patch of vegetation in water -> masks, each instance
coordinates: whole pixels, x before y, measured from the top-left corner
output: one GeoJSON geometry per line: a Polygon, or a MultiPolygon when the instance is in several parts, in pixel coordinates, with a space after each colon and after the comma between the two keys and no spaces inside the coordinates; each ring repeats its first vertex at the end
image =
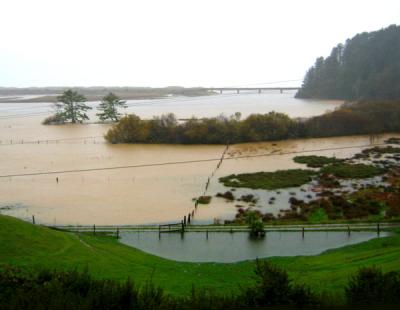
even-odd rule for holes
{"type": "Polygon", "coordinates": [[[249,203],[254,203],[254,204],[258,202],[259,199],[252,194],[246,194],[248,195],[243,195],[237,200],[240,201],[241,201],[249,203]]]}
{"type": "Polygon", "coordinates": [[[271,190],[283,188],[297,187],[307,183],[311,181],[313,176],[318,172],[312,170],[300,169],[291,169],[289,170],[280,170],[273,172],[263,172],[240,174],[235,175],[235,174],[224,177],[219,178],[219,181],[227,187],[242,187],[256,189],[262,189],[271,190]]]}
{"type": "Polygon", "coordinates": [[[369,178],[383,174],[385,172],[384,169],[372,165],[360,164],[338,163],[339,164],[334,164],[326,166],[321,169],[321,172],[325,174],[330,174],[335,176],[339,178],[350,179],[354,179],[369,178]]]}
{"type": "Polygon", "coordinates": [[[210,196],[201,196],[197,199],[197,203],[202,204],[209,204],[211,201],[212,197],[210,196]]]}
{"type": "Polygon", "coordinates": [[[394,137],[392,137],[384,141],[385,143],[390,144],[400,144],[400,138],[394,137]]]}
{"type": "Polygon", "coordinates": [[[315,168],[319,168],[329,164],[339,163],[344,161],[342,159],[338,159],[334,157],[328,157],[322,156],[311,155],[307,156],[297,156],[293,158],[294,162],[307,165],[307,167],[315,168]]]}
{"type": "Polygon", "coordinates": [[[235,200],[235,197],[231,191],[228,191],[224,193],[218,193],[217,192],[216,197],[225,198],[226,200],[233,201],[235,200]]]}
{"type": "Polygon", "coordinates": [[[387,146],[383,147],[375,147],[363,150],[362,153],[365,154],[400,154],[400,148],[398,147],[387,146]]]}

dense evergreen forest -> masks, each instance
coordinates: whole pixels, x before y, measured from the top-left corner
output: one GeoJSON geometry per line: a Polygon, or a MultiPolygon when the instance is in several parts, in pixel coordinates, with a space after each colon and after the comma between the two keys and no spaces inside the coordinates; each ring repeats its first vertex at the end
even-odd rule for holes
{"type": "Polygon", "coordinates": [[[345,44],[339,44],[333,48],[331,54],[326,58],[321,57],[317,58],[315,64],[310,68],[306,74],[301,88],[296,95],[297,98],[315,98],[353,100],[368,99],[400,99],[400,26],[392,25],[379,31],[361,33],[347,40],[345,44]]]}
{"type": "Polygon", "coordinates": [[[253,114],[242,120],[239,112],[230,117],[221,116],[213,118],[198,119],[193,117],[185,122],[179,122],[174,114],[168,114],[148,120],[144,120],[135,115],[129,115],[124,117],[108,131],[105,137],[108,142],[115,143],[162,143],[195,144],[218,144],[269,141],[296,138],[324,137],[363,134],[376,134],[388,132],[400,132],[400,101],[376,101],[370,102],[346,103],[338,109],[320,116],[316,116],[306,119],[293,119],[285,114],[273,112],[265,114],[253,114]]]}

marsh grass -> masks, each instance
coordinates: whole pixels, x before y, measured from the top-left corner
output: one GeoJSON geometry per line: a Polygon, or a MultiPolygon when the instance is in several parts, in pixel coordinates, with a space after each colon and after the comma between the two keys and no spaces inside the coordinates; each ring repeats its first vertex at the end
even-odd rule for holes
{"type": "Polygon", "coordinates": [[[273,172],[263,172],[240,174],[235,175],[235,174],[220,178],[219,181],[223,183],[227,187],[243,187],[255,189],[262,189],[271,190],[284,188],[297,187],[307,183],[311,181],[313,176],[317,174],[317,172],[312,170],[298,169],[292,169],[288,170],[280,170],[273,172]]]}

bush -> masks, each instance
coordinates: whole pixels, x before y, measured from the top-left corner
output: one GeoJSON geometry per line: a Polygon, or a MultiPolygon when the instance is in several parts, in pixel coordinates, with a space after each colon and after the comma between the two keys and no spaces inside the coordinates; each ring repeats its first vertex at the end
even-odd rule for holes
{"type": "Polygon", "coordinates": [[[307,305],[317,304],[317,296],[311,292],[311,290],[304,286],[293,285],[286,271],[273,265],[267,261],[261,261],[257,260],[255,272],[257,277],[257,282],[255,287],[248,289],[244,292],[244,299],[249,307],[261,307],[283,305],[294,305],[300,307],[307,305]]]}
{"type": "Polygon", "coordinates": [[[367,268],[362,268],[350,279],[345,291],[348,303],[352,305],[366,305],[389,304],[396,304],[400,303],[400,272],[393,272],[383,273],[382,270],[375,267],[369,267],[367,268]]]}
{"type": "Polygon", "coordinates": [[[54,114],[44,119],[42,122],[43,125],[49,125],[64,124],[65,122],[65,120],[63,116],[59,114],[54,114]]]}

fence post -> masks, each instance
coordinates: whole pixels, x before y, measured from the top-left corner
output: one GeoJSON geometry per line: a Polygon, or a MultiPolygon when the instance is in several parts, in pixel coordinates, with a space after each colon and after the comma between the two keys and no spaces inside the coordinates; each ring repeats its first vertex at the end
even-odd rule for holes
{"type": "Polygon", "coordinates": [[[119,228],[117,226],[117,232],[116,230],[117,238],[118,240],[119,238],[119,228]]]}
{"type": "Polygon", "coordinates": [[[302,236],[303,240],[305,236],[305,229],[306,228],[302,227],[302,236]]]}
{"type": "Polygon", "coordinates": [[[183,223],[184,221],[184,226],[186,226],[186,214],[184,217],[183,223]]]}
{"type": "Polygon", "coordinates": [[[208,230],[206,230],[206,238],[208,241],[208,230]]]}
{"type": "Polygon", "coordinates": [[[380,224],[378,221],[377,226],[377,234],[379,237],[380,233],[380,224]]]}
{"type": "Polygon", "coordinates": [[[351,232],[349,224],[348,227],[348,236],[350,236],[351,232]]]}
{"type": "Polygon", "coordinates": [[[96,226],[94,223],[93,228],[93,235],[97,234],[96,233],[96,226]]]}
{"type": "Polygon", "coordinates": [[[35,224],[35,217],[36,216],[32,215],[32,224],[36,225],[35,224]]]}

